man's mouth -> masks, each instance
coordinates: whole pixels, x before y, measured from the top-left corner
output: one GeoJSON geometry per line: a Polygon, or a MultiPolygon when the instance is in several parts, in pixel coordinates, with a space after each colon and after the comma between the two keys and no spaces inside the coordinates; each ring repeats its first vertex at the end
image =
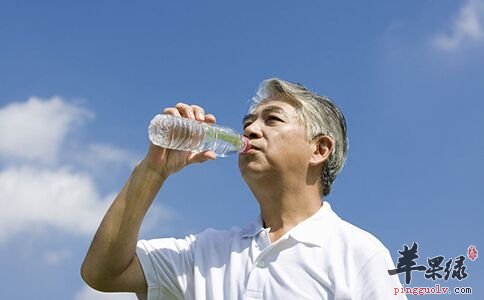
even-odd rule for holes
{"type": "Polygon", "coordinates": [[[251,143],[249,143],[247,150],[246,150],[240,154],[248,154],[253,153],[257,151],[260,151],[260,148],[251,143]]]}
{"type": "Polygon", "coordinates": [[[261,149],[257,146],[253,145],[255,144],[250,144],[250,146],[249,150],[256,150],[260,151],[261,149]]]}

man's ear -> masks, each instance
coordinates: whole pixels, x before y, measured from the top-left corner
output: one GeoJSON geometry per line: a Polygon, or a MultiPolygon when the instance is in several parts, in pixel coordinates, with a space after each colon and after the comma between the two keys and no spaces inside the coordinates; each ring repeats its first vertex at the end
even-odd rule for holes
{"type": "Polygon", "coordinates": [[[309,163],[310,166],[316,166],[326,161],[332,152],[334,148],[334,141],[331,137],[326,135],[322,135],[322,136],[317,137],[313,140],[314,146],[314,150],[310,160],[309,163]]]}

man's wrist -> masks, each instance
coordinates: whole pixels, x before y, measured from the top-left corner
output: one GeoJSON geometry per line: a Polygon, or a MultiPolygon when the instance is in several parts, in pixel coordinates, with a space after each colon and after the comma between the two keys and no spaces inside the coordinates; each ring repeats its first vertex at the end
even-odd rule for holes
{"type": "Polygon", "coordinates": [[[135,173],[136,171],[138,172],[145,173],[147,178],[148,179],[156,181],[160,181],[161,183],[165,181],[169,175],[164,172],[160,170],[157,170],[150,165],[151,164],[146,161],[146,159],[144,159],[139,162],[138,163],[135,168],[135,173]]]}

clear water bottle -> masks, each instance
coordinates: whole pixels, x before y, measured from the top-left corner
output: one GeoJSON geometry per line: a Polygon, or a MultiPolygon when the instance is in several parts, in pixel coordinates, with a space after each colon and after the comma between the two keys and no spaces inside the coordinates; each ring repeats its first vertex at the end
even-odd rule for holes
{"type": "Polygon", "coordinates": [[[243,153],[249,150],[249,141],[245,136],[238,134],[235,130],[194,120],[163,114],[158,114],[151,120],[148,131],[151,142],[156,145],[165,148],[177,150],[197,152],[208,150],[214,151],[219,156],[223,157],[232,154],[243,153]]]}

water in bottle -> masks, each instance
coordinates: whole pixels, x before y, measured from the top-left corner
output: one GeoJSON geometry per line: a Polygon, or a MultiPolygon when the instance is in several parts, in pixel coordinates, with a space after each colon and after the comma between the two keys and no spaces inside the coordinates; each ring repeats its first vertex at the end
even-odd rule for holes
{"type": "Polygon", "coordinates": [[[245,136],[238,134],[235,130],[217,125],[211,125],[199,121],[163,114],[158,114],[151,120],[148,131],[151,142],[156,145],[165,148],[186,151],[199,152],[207,150],[213,151],[219,156],[223,157],[232,154],[239,153],[243,153],[249,150],[249,141],[245,136]]]}

